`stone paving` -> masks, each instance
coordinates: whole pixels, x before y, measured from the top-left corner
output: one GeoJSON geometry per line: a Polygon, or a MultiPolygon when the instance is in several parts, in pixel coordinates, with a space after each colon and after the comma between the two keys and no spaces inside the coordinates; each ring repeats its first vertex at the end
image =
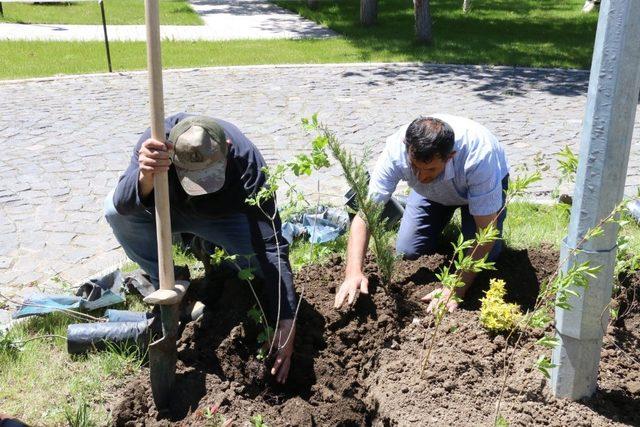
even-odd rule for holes
{"type": "MultiPolygon", "coordinates": [[[[331,126],[348,147],[359,152],[366,143],[378,154],[387,135],[421,113],[444,112],[471,117],[492,129],[505,145],[511,166],[532,165],[535,154],[541,151],[552,168],[533,190],[535,196],[546,196],[556,185],[558,173],[553,156],[567,144],[577,149],[586,97],[588,73],[581,71],[401,64],[347,64],[316,66],[263,66],[164,71],[166,114],[181,111],[204,113],[236,123],[259,147],[271,165],[308,149],[310,140],[299,125],[301,118],[318,111],[320,119],[331,126]]],[[[102,201],[128,163],[133,146],[149,122],[147,76],[142,71],[107,75],[88,75],[0,83],[0,145],[5,153],[0,159],[0,287],[5,294],[19,298],[36,288],[59,288],[61,280],[74,283],[123,261],[123,255],[102,216],[102,201]]],[[[339,202],[347,187],[334,167],[299,185],[312,201],[318,181],[323,198],[339,202]]],[[[640,182],[638,137],[635,133],[626,192],[633,193],[640,182]]]]}
{"type": "MultiPolygon", "coordinates": [[[[193,9],[198,13],[205,24],[200,26],[160,25],[161,39],[176,41],[190,41],[197,40],[204,41],[250,39],[276,39],[323,38],[336,36],[335,32],[304,18],[299,15],[279,7],[265,0],[189,0],[193,9]]],[[[9,23],[0,23],[0,40],[92,41],[103,41],[104,37],[102,25],[27,24],[9,23]]],[[[144,25],[109,25],[109,6],[107,1],[106,6],[106,17],[108,37],[110,41],[146,41],[146,30],[144,25]]]]}

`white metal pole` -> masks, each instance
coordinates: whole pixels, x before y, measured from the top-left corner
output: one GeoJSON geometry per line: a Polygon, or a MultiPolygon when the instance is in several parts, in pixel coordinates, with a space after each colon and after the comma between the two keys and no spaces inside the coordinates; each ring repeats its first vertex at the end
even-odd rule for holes
{"type": "Polygon", "coordinates": [[[601,5],[590,77],[586,111],[583,126],[575,191],[568,234],[562,252],[561,259],[569,258],[564,267],[565,272],[573,264],[588,261],[591,266],[601,265],[602,269],[595,279],[589,280],[589,287],[571,300],[572,310],[556,309],[556,326],[561,343],[553,352],[552,362],[559,366],[552,370],[552,389],[556,396],[578,399],[592,395],[595,391],[603,336],[609,317],[607,306],[611,298],[618,226],[614,224],[605,224],[603,236],[589,240],[581,246],[582,251],[571,254],[588,231],[609,215],[622,200],[640,84],[640,0],[604,0],[601,5]]]}

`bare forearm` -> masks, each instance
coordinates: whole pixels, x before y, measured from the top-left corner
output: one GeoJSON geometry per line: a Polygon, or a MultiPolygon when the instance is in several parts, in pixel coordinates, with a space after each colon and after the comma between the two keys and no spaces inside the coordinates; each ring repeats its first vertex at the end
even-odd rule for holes
{"type": "Polygon", "coordinates": [[[353,220],[350,229],[347,250],[347,265],[346,272],[347,276],[353,273],[362,273],[363,265],[370,234],[364,221],[360,216],[356,215],[353,220]]]}

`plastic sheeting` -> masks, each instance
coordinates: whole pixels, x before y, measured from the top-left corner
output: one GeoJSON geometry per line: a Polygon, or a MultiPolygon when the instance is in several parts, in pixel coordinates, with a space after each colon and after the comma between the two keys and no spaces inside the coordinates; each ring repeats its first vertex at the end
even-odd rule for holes
{"type": "Polygon", "coordinates": [[[99,278],[92,279],[79,286],[75,296],[70,296],[50,294],[35,294],[25,299],[20,307],[12,316],[15,319],[36,315],[43,314],[70,309],[81,310],[93,310],[117,304],[125,301],[123,293],[123,279],[120,271],[118,270],[99,278]]]}
{"type": "Polygon", "coordinates": [[[96,323],[74,324],[69,325],[67,331],[67,349],[69,354],[77,354],[86,352],[90,350],[101,350],[108,347],[108,343],[126,348],[132,346],[138,347],[144,352],[150,340],[149,331],[149,327],[153,319],[146,319],[146,314],[142,313],[145,317],[142,321],[125,321],[96,323]]]}
{"type": "Polygon", "coordinates": [[[346,212],[340,209],[330,208],[320,206],[316,213],[311,212],[298,215],[283,224],[282,229],[283,237],[291,244],[295,238],[302,236],[308,236],[309,241],[315,244],[328,242],[336,239],[347,230],[349,223],[349,218],[346,212]]]}

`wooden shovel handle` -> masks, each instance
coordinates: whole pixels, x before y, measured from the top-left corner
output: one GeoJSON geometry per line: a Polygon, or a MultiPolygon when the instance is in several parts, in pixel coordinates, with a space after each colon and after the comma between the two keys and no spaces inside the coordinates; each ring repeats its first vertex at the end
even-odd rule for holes
{"type": "MultiPolygon", "coordinates": [[[[147,54],[149,77],[149,84],[152,138],[164,142],[165,138],[163,92],[159,13],[158,0],[145,0],[145,10],[147,37],[147,54]]],[[[173,290],[174,286],[174,275],[172,255],[172,240],[168,184],[168,173],[154,173],[154,189],[156,224],[158,251],[159,285],[161,289],[173,290]]]]}

